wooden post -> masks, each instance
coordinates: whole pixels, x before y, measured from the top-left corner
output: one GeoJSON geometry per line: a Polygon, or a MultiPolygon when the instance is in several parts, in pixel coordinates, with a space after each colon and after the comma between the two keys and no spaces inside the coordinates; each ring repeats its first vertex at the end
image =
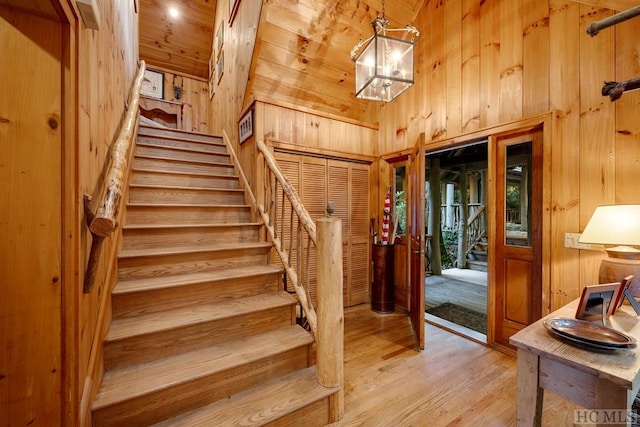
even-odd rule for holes
{"type": "Polygon", "coordinates": [[[466,256],[469,242],[468,241],[468,225],[467,221],[468,217],[467,188],[467,177],[466,166],[462,165],[460,168],[459,176],[460,196],[460,204],[459,215],[458,232],[457,265],[458,268],[462,269],[466,268],[466,256]]]}
{"type": "Polygon", "coordinates": [[[431,165],[429,179],[431,194],[429,202],[431,207],[430,210],[431,211],[429,228],[431,231],[431,237],[430,241],[431,249],[431,269],[433,275],[441,275],[442,268],[441,263],[441,250],[440,246],[441,238],[441,218],[440,207],[441,203],[440,178],[440,162],[438,157],[431,159],[431,165]]]}
{"type": "Polygon", "coordinates": [[[341,221],[336,218],[328,217],[317,219],[317,280],[318,322],[316,335],[318,379],[321,385],[328,387],[340,387],[339,392],[330,398],[330,423],[340,420],[344,414],[344,391],[343,352],[344,342],[343,286],[342,245],[342,230],[341,221]]]}

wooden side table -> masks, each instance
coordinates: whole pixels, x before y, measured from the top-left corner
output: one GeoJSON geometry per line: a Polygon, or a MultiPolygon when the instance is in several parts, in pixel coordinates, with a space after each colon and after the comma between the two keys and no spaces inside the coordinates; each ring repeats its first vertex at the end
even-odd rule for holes
{"type": "MultiPolygon", "coordinates": [[[[611,352],[591,351],[567,343],[549,333],[542,323],[542,319],[513,335],[510,339],[511,344],[517,347],[517,406],[516,410],[518,426],[541,426],[544,389],[553,392],[591,410],[592,419],[583,421],[590,423],[597,419],[596,425],[629,425],[623,420],[616,424],[613,418],[605,420],[601,417],[606,411],[618,409],[620,414],[630,413],[632,405],[640,387],[640,362],[639,349],[620,350],[611,352]]],[[[610,327],[631,336],[640,342],[640,318],[630,306],[624,305],[615,315],[608,318],[610,327]]],[[[579,299],[550,314],[546,318],[559,317],[574,318],[579,299]]]]}

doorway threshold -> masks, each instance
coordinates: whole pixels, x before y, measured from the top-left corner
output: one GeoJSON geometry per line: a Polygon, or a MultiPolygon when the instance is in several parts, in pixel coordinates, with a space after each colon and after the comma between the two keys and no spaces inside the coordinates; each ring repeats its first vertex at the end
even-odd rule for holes
{"type": "Polygon", "coordinates": [[[487,345],[487,338],[486,334],[483,334],[474,330],[463,326],[458,324],[427,313],[425,313],[425,321],[431,324],[441,328],[455,334],[469,339],[476,342],[487,345]]]}

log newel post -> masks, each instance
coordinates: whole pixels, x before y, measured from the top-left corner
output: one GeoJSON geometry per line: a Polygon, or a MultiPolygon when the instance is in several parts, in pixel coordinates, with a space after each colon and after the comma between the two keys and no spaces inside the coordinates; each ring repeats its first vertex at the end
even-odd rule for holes
{"type": "Polygon", "coordinates": [[[317,358],[318,380],[320,384],[326,387],[340,387],[339,392],[330,397],[330,423],[341,419],[344,414],[344,387],[343,356],[344,344],[343,286],[342,247],[342,228],[341,221],[333,216],[317,219],[317,309],[318,319],[316,339],[317,347],[317,358]]]}

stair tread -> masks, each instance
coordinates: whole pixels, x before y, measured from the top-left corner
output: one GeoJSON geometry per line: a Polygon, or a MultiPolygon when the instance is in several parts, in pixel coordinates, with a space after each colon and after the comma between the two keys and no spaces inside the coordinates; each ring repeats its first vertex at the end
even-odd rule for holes
{"type": "Polygon", "coordinates": [[[178,159],[171,157],[153,155],[141,154],[136,153],[134,158],[140,158],[165,161],[172,162],[186,163],[204,165],[209,166],[234,167],[230,162],[213,162],[204,160],[190,159],[178,159]]]}
{"type": "Polygon", "coordinates": [[[180,254],[184,254],[204,252],[214,252],[238,249],[242,249],[267,248],[272,246],[272,244],[267,242],[240,242],[236,243],[221,244],[209,245],[202,245],[178,247],[146,248],[144,249],[126,249],[121,251],[118,257],[120,259],[131,258],[143,256],[158,256],[180,254]]]}
{"type": "Polygon", "coordinates": [[[240,208],[238,207],[247,208],[251,206],[245,204],[213,204],[209,203],[205,204],[200,203],[200,204],[171,203],[162,203],[157,204],[136,202],[130,202],[125,206],[130,207],[167,207],[182,208],[186,207],[191,208],[195,207],[208,208],[226,208],[224,207],[240,208]]]}
{"type": "Polygon", "coordinates": [[[174,417],[153,425],[155,427],[183,426],[196,427],[205,427],[213,425],[261,425],[273,422],[286,415],[317,401],[329,397],[340,389],[336,387],[330,388],[319,384],[317,378],[317,369],[312,366],[245,391],[208,405],[174,417]]]}
{"type": "Polygon", "coordinates": [[[129,184],[130,189],[135,188],[144,188],[163,189],[182,190],[186,190],[204,192],[216,192],[239,193],[244,193],[243,189],[217,188],[204,187],[188,186],[166,185],[154,184],[129,184]]]}
{"type": "Polygon", "coordinates": [[[213,321],[231,317],[241,316],[271,308],[290,306],[296,304],[296,299],[285,291],[250,296],[243,298],[187,307],[120,319],[113,319],[104,339],[104,343],[116,341],[147,334],[171,330],[190,325],[213,321]]]}
{"type": "Polygon", "coordinates": [[[215,222],[217,223],[205,223],[183,224],[132,224],[122,226],[123,230],[158,230],[170,228],[186,228],[184,229],[193,228],[220,228],[243,227],[251,227],[262,226],[262,223],[256,222],[223,223],[215,222]]]}
{"type": "Polygon", "coordinates": [[[162,276],[149,278],[129,279],[119,281],[112,292],[113,295],[126,294],[134,292],[138,292],[199,283],[203,281],[230,280],[236,278],[249,277],[262,274],[281,273],[283,269],[273,264],[248,266],[214,271],[202,272],[171,276],[162,276]]]}
{"type": "Polygon", "coordinates": [[[196,379],[237,367],[255,361],[268,358],[294,348],[311,344],[313,340],[312,336],[298,325],[292,325],[241,339],[178,355],[155,361],[106,372],[93,404],[93,411],[122,402],[179,384],[184,384],[196,379]]]}
{"type": "Polygon", "coordinates": [[[214,135],[178,129],[168,128],[164,129],[146,125],[140,123],[138,134],[144,136],[157,137],[163,139],[169,139],[186,140],[190,142],[200,142],[206,144],[218,145],[225,146],[221,136],[214,135]],[[194,140],[189,138],[190,135],[195,135],[218,140],[220,141],[210,141],[194,140]],[[156,133],[159,131],[166,131],[169,133],[156,133]],[[171,134],[180,135],[182,136],[174,136],[171,134]]]}
{"type": "MultiPolygon", "coordinates": [[[[217,152],[213,151],[201,150],[193,148],[168,145],[153,144],[152,142],[140,141],[136,141],[136,147],[157,148],[178,151],[188,153],[193,153],[210,155],[217,156],[228,156],[228,153],[224,152],[217,152]]],[[[187,140],[185,141],[191,143],[195,142],[197,143],[201,141],[196,141],[187,140]]],[[[183,141],[181,138],[177,138],[174,140],[183,141]]],[[[225,147],[223,145],[217,144],[217,145],[221,147],[225,147]]],[[[216,145],[214,144],[207,144],[206,142],[203,144],[210,145],[216,145]]],[[[147,137],[149,135],[144,135],[147,137]]]]}
{"type": "Polygon", "coordinates": [[[163,174],[172,175],[183,175],[190,176],[209,177],[213,178],[234,179],[239,179],[238,175],[228,175],[212,173],[193,171],[169,171],[162,169],[154,169],[146,167],[133,167],[132,169],[134,173],[137,172],[147,172],[163,174]]]}

